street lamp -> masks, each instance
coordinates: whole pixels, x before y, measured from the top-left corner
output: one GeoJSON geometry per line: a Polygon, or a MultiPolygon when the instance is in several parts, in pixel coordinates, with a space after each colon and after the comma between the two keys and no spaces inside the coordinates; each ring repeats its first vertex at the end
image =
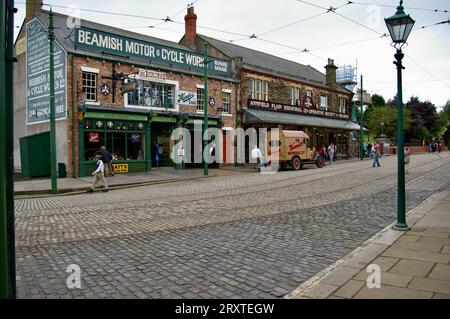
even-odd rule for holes
{"type": "Polygon", "coordinates": [[[404,56],[401,50],[405,44],[415,22],[410,16],[405,14],[403,5],[403,0],[401,0],[396,12],[394,16],[384,19],[393,42],[392,46],[396,48],[395,60],[394,63],[397,68],[397,135],[398,157],[398,183],[397,206],[397,222],[393,229],[403,231],[411,230],[406,223],[405,204],[405,183],[404,160],[404,140],[403,117],[402,86],[402,77],[401,72],[404,68],[401,62],[404,56]]]}

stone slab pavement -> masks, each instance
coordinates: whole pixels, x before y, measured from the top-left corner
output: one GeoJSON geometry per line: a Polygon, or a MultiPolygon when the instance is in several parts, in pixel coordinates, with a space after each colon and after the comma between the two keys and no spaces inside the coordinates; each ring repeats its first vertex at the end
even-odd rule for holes
{"type": "Polygon", "coordinates": [[[395,223],[388,226],[368,240],[357,249],[311,278],[285,297],[289,299],[387,299],[450,299],[450,191],[441,191],[433,195],[407,214],[407,222],[412,231],[404,232],[396,231],[391,228],[395,223]],[[373,275],[373,269],[380,267],[379,288],[372,286],[377,281],[373,275]]]}

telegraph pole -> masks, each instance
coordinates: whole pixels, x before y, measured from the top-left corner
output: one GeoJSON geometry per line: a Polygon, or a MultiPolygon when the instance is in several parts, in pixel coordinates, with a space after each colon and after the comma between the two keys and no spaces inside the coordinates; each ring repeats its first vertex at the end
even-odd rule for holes
{"type": "Polygon", "coordinates": [[[50,9],[48,19],[49,24],[48,31],[49,47],[50,65],[49,70],[50,76],[49,81],[50,79],[50,153],[51,175],[51,191],[53,194],[57,193],[57,187],[56,164],[56,144],[55,121],[55,112],[56,114],[55,105],[55,90],[54,67],[54,39],[55,41],[53,22],[53,14],[51,6],[50,9]]]}
{"type": "Polygon", "coordinates": [[[203,150],[202,155],[203,153],[204,171],[204,176],[208,176],[208,164],[205,158],[204,151],[207,147],[208,141],[205,137],[205,133],[207,132],[208,128],[208,73],[208,45],[206,42],[204,45],[204,118],[203,129],[204,133],[203,138],[203,150]]]}
{"type": "Polygon", "coordinates": [[[364,153],[363,134],[363,77],[361,74],[360,79],[361,79],[360,104],[360,158],[362,161],[364,157],[364,153]]]}
{"type": "Polygon", "coordinates": [[[0,299],[11,298],[16,298],[15,263],[14,214],[13,165],[13,64],[15,60],[13,56],[14,26],[14,13],[18,11],[15,9],[13,0],[7,0],[0,5],[0,91],[4,91],[0,96],[0,208],[0,299]]]}

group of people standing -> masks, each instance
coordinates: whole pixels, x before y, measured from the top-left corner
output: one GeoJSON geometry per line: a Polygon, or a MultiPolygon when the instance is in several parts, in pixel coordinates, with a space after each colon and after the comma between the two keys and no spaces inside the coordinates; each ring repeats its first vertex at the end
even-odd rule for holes
{"type": "Polygon", "coordinates": [[[436,152],[440,153],[443,149],[443,143],[439,141],[431,141],[428,145],[429,154],[430,153],[436,153],[436,152]]]}

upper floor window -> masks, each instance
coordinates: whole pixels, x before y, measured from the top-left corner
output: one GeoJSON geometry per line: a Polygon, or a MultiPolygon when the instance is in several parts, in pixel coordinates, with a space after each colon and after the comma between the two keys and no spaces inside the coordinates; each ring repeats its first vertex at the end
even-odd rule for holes
{"type": "Polygon", "coordinates": [[[230,103],[231,93],[224,91],[222,91],[222,112],[225,113],[230,113],[230,103]]]}
{"type": "Polygon", "coordinates": [[[197,111],[204,111],[204,88],[197,88],[197,111]]]}
{"type": "Polygon", "coordinates": [[[254,99],[255,98],[254,85],[254,79],[250,78],[248,83],[249,85],[249,95],[251,99],[254,99]]]}
{"type": "Polygon", "coordinates": [[[346,99],[341,97],[340,99],[339,97],[339,112],[342,113],[346,113],[346,99]]]}
{"type": "Polygon", "coordinates": [[[312,91],[311,90],[307,90],[306,92],[306,96],[308,97],[312,97],[312,91]]]}
{"type": "Polygon", "coordinates": [[[268,81],[264,81],[263,84],[263,99],[264,101],[268,101],[268,81]]]}
{"type": "Polygon", "coordinates": [[[290,97],[290,101],[291,105],[296,105],[299,99],[300,95],[300,88],[290,87],[289,93],[290,97]]]}
{"type": "Polygon", "coordinates": [[[99,76],[95,73],[87,72],[82,72],[82,84],[83,94],[85,95],[86,101],[91,102],[96,102],[97,100],[97,76],[99,76]]]}
{"type": "Polygon", "coordinates": [[[321,95],[320,98],[320,108],[326,110],[328,109],[328,97],[325,95],[321,95]]]}
{"type": "Polygon", "coordinates": [[[128,105],[132,105],[150,107],[174,108],[175,106],[174,100],[175,90],[175,86],[173,85],[164,84],[145,81],[137,80],[137,90],[133,92],[128,92],[128,105]]]}
{"type": "Polygon", "coordinates": [[[256,80],[255,98],[258,100],[261,100],[262,94],[262,81],[260,80],[256,80]]]}

